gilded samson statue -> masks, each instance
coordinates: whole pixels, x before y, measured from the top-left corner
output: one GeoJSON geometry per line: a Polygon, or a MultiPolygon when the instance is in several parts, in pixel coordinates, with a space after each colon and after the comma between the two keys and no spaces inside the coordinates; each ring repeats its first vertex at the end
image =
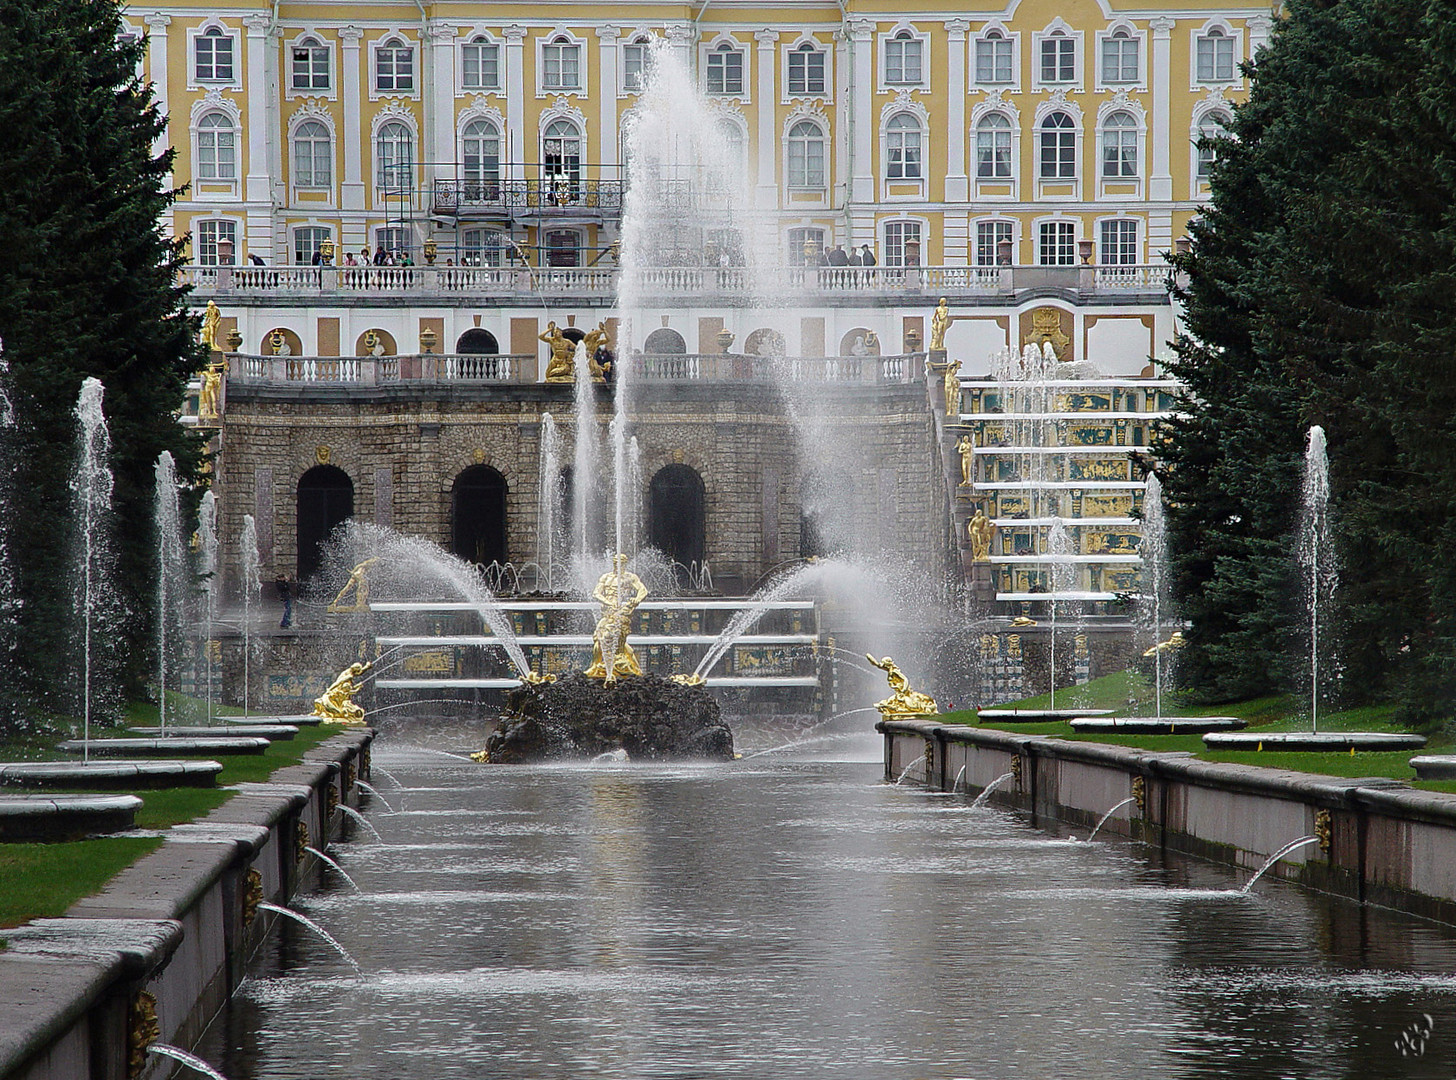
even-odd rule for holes
{"type": "Polygon", "coordinates": [[[327,721],[350,725],[362,724],[364,720],[364,709],[351,700],[361,687],[357,680],[373,667],[371,662],[357,662],[342,671],[326,691],[314,701],[313,714],[327,721]]]}
{"type": "Polygon", "coordinates": [[[642,671],[634,652],[627,641],[633,611],[649,593],[639,577],[625,568],[627,555],[619,553],[614,557],[614,569],[601,576],[592,595],[602,606],[593,637],[593,662],[586,672],[589,677],[603,679],[606,685],[614,684],[619,675],[642,676],[642,671]],[[614,657],[609,670],[609,657],[614,657]]]}
{"type": "Polygon", "coordinates": [[[867,661],[886,672],[888,684],[893,693],[891,697],[876,703],[874,707],[881,713],[884,719],[901,719],[918,715],[938,713],[938,706],[934,699],[928,695],[911,689],[906,676],[889,656],[877,661],[872,655],[866,654],[867,661]]]}

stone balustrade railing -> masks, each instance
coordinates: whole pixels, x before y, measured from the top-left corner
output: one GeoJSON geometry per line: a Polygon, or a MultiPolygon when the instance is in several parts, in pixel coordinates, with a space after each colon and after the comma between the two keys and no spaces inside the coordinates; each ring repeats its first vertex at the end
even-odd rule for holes
{"type": "MultiPolygon", "coordinates": [[[[1010,297],[1030,289],[1064,290],[1089,295],[1164,294],[1170,272],[1166,265],[1075,266],[784,267],[765,270],[740,267],[662,267],[641,269],[633,293],[648,298],[697,295],[851,297],[945,296],[952,297],[1010,297]]],[[[625,271],[615,267],[361,266],[191,266],[182,268],[182,279],[198,297],[265,300],[274,297],[303,296],[355,297],[408,296],[452,298],[557,296],[614,297],[625,271]]]]}

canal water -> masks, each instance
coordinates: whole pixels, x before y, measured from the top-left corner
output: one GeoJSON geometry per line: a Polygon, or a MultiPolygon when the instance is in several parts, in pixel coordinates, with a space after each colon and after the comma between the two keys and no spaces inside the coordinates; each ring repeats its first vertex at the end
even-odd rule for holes
{"type": "Polygon", "coordinates": [[[1456,931],[1262,879],[1250,896],[1235,892],[1249,875],[1102,837],[1092,844],[1032,827],[1022,816],[883,782],[877,740],[811,757],[767,754],[724,766],[610,764],[542,767],[486,767],[398,739],[376,743],[374,784],[396,812],[372,798],[366,810],[382,841],[359,829],[330,850],[363,891],[329,871],[324,888],[296,904],[355,956],[365,976],[302,927],[283,925],[197,1053],[232,1080],[297,1078],[647,1080],[915,1080],[919,1078],[1371,1078],[1456,1076],[1456,931]]]}

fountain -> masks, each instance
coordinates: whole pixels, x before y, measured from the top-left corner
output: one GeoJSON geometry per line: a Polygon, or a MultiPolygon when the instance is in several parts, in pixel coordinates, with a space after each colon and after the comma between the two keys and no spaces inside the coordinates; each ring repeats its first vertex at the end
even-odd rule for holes
{"type": "Polygon", "coordinates": [[[992,793],[1009,781],[1015,778],[1016,773],[1012,771],[1001,775],[996,778],[981,791],[973,801],[971,805],[971,809],[978,809],[984,806],[992,793]]]}
{"type": "Polygon", "coordinates": [[[72,480],[72,502],[76,530],[77,577],[75,581],[82,634],[82,667],[83,761],[89,761],[93,704],[114,705],[114,695],[94,685],[93,644],[110,636],[117,607],[113,584],[115,569],[110,538],[113,480],[109,465],[110,439],[103,408],[104,386],[97,380],[89,376],[83,383],[75,411],[81,430],[77,468],[72,480]]]}
{"type": "Polygon", "coordinates": [[[169,451],[163,451],[158,458],[155,471],[156,589],[156,636],[157,644],[159,725],[165,734],[168,722],[167,683],[170,656],[169,649],[175,649],[176,639],[168,632],[181,629],[183,589],[187,571],[181,538],[180,512],[174,460],[169,451]]]}
{"type": "MultiPolygon", "coordinates": [[[[362,978],[364,973],[355,958],[333,936],[311,919],[289,908],[264,901],[257,905],[258,910],[272,912],[290,919],[309,929],[347,961],[353,969],[357,977],[362,978]]],[[[340,809],[348,811],[352,808],[340,805],[340,809]]]]}
{"type": "Polygon", "coordinates": [[[213,630],[216,614],[215,590],[218,565],[217,511],[215,493],[209,489],[200,500],[197,548],[197,576],[199,581],[200,621],[203,627],[203,636],[198,648],[198,656],[206,671],[206,722],[211,724],[214,718],[213,647],[213,630]]]}
{"type": "MultiPolygon", "coordinates": [[[[10,498],[12,447],[15,425],[15,414],[8,392],[8,362],[0,345],[0,669],[13,670],[11,662],[19,645],[18,623],[20,604],[13,572],[10,566],[7,541],[12,521],[10,498]]],[[[0,718],[4,718],[19,703],[11,700],[9,692],[0,690],[0,718]]]]}
{"type": "Polygon", "coordinates": [[[243,713],[245,717],[249,715],[250,664],[252,649],[252,616],[253,604],[260,599],[261,587],[260,562],[255,521],[253,515],[244,515],[244,523],[240,541],[241,580],[240,585],[243,608],[242,634],[243,640],[243,713]]]}

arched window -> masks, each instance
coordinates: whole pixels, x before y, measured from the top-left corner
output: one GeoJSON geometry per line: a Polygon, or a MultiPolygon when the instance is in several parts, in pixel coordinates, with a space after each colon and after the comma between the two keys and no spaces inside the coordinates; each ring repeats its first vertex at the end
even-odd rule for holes
{"type": "Polygon", "coordinates": [[[542,46],[542,85],[545,90],[580,90],[580,46],[564,35],[560,35],[542,46]]]}
{"type": "Polygon", "coordinates": [[[464,174],[463,178],[470,189],[465,195],[466,201],[492,198],[500,177],[500,137],[497,127],[488,120],[478,119],[467,124],[462,134],[462,158],[464,174]]]}
{"type": "Polygon", "coordinates": [[[375,51],[375,67],[376,91],[383,93],[412,92],[414,88],[413,71],[413,49],[397,36],[384,41],[375,51]]]}
{"type": "Polygon", "coordinates": [[[479,327],[467,330],[458,340],[455,347],[456,354],[481,355],[497,355],[499,351],[498,341],[492,333],[479,327]]]}
{"type": "Polygon", "coordinates": [[[1229,114],[1220,110],[1216,110],[1205,114],[1200,123],[1197,150],[1197,179],[1208,180],[1217,154],[1216,141],[1227,135],[1227,128],[1231,121],[1229,114]]]}
{"type": "Polygon", "coordinates": [[[1126,28],[1120,28],[1102,40],[1102,81],[1109,85],[1127,85],[1139,82],[1139,42],[1126,28]]]}
{"type": "Polygon", "coordinates": [[[1137,122],[1130,113],[1119,111],[1108,117],[1103,127],[1102,176],[1106,179],[1128,179],[1138,177],[1138,141],[1137,122]]]}
{"type": "Polygon", "coordinates": [[[329,50],[312,36],[302,39],[291,51],[291,88],[295,91],[326,91],[330,88],[329,50]]]}
{"type": "Polygon", "coordinates": [[[215,26],[208,29],[194,40],[195,79],[200,82],[231,82],[234,77],[234,38],[215,26]]]}
{"type": "Polygon", "coordinates": [[[1040,81],[1045,84],[1074,82],[1076,75],[1076,41],[1065,30],[1057,29],[1040,41],[1040,81]]]}
{"type": "Polygon", "coordinates": [[[649,495],[649,542],[671,560],[686,567],[703,561],[706,551],[705,493],[703,481],[696,471],[687,465],[673,464],[660,469],[651,479],[649,495]]]}
{"type": "Polygon", "coordinates": [[[894,85],[917,85],[923,82],[923,57],[922,42],[910,29],[902,29],[885,42],[885,82],[894,85]]]}
{"type": "Polygon", "coordinates": [[[1215,26],[1197,38],[1196,46],[1197,64],[1197,81],[1202,82],[1229,82],[1234,80],[1234,39],[1221,28],[1215,26]]]}
{"type": "Polygon", "coordinates": [[[637,39],[623,46],[623,89],[630,92],[640,91],[644,85],[649,63],[649,39],[640,35],[637,39]]]}
{"type": "Polygon", "coordinates": [[[682,355],[686,353],[686,344],[682,336],[676,331],[669,328],[660,328],[649,333],[643,344],[643,353],[655,355],[682,355]]]}
{"type": "Polygon", "coordinates": [[[551,182],[562,177],[573,185],[580,179],[581,157],[581,132],[570,120],[558,119],[549,124],[543,134],[543,179],[551,182]]]}
{"type": "Polygon", "coordinates": [[[452,489],[451,506],[452,550],[457,556],[480,565],[507,562],[507,484],[501,473],[488,465],[476,465],[465,469],[456,478],[452,489]]]}
{"type": "Polygon", "coordinates": [[[1076,126],[1071,116],[1064,112],[1058,111],[1050,114],[1043,120],[1039,134],[1040,144],[1040,177],[1044,179],[1074,179],[1076,175],[1076,126]]]}
{"type": "Polygon", "coordinates": [[[468,90],[490,90],[499,88],[499,46],[478,34],[462,47],[462,87],[468,90]]]}
{"type": "Polygon", "coordinates": [[[992,29],[975,42],[976,83],[988,85],[1003,85],[1013,83],[1014,44],[1000,29],[992,29]]]}
{"type": "Polygon", "coordinates": [[[989,113],[978,123],[976,133],[977,177],[981,179],[1010,179],[1012,175],[1012,128],[1010,119],[1001,113],[989,113]]]}
{"type": "Polygon", "coordinates": [[[790,188],[809,189],[822,189],[825,185],[825,140],[823,130],[814,121],[800,120],[789,131],[787,142],[787,181],[790,188]]]}
{"type": "Polygon", "coordinates": [[[788,53],[788,92],[792,95],[821,95],[825,93],[826,77],[826,65],[825,52],[815,47],[811,42],[806,41],[788,53]]]}
{"type": "Polygon", "coordinates": [[[332,148],[330,135],[325,125],[321,121],[311,120],[298,125],[293,136],[293,185],[300,188],[328,188],[332,183],[332,148]]]}
{"type": "Polygon", "coordinates": [[[891,180],[904,179],[918,179],[922,177],[921,154],[921,127],[915,116],[902,112],[891,118],[886,128],[886,177],[891,180]]]}
{"type": "Polygon", "coordinates": [[[199,180],[236,180],[236,159],[235,132],[231,119],[224,113],[215,111],[204,114],[198,121],[197,130],[198,160],[197,175],[199,180]]]}
{"type": "Polygon", "coordinates": [[[296,527],[297,575],[300,581],[311,577],[321,568],[323,543],[334,529],[353,515],[354,488],[352,481],[344,471],[332,465],[318,465],[305,472],[298,482],[296,527]]]}
{"type": "Polygon", "coordinates": [[[390,121],[381,126],[376,137],[377,186],[381,188],[398,188],[411,186],[414,157],[414,137],[408,126],[398,121],[390,121]]]}
{"type": "Polygon", "coordinates": [[[743,93],[743,53],[725,40],[707,54],[707,93],[717,95],[738,95],[743,93]]]}

